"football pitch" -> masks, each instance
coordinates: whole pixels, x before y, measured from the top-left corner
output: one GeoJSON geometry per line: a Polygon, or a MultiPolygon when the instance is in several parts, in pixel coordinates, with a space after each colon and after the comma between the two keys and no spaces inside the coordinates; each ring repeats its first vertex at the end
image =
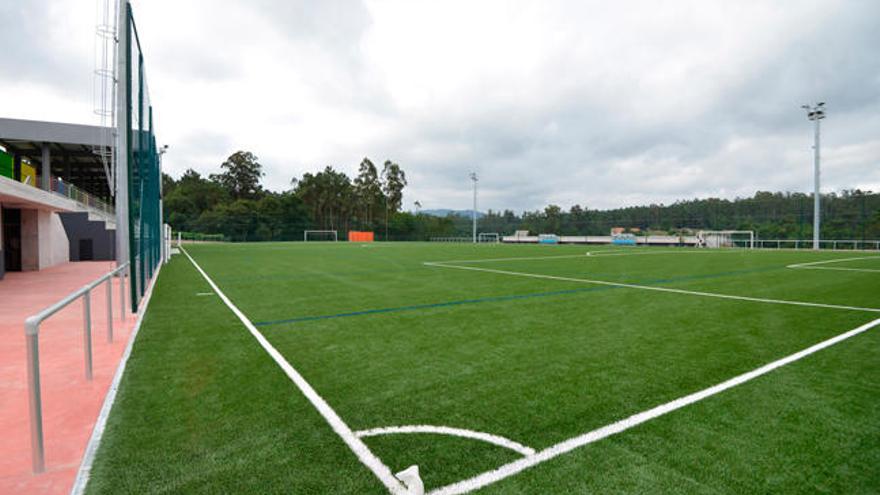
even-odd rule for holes
{"type": "Polygon", "coordinates": [[[845,252],[395,243],[264,243],[187,245],[162,270],[130,358],[91,473],[89,493],[407,493],[397,473],[417,464],[426,493],[871,493],[880,489],[880,332],[880,266],[880,254],[845,252]]]}

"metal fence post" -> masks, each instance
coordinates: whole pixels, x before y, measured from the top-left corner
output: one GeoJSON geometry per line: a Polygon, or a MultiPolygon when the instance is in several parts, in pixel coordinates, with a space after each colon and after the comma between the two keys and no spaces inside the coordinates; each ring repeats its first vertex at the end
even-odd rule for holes
{"type": "Polygon", "coordinates": [[[106,294],[107,318],[107,335],[108,343],[113,343],[113,322],[112,299],[112,285],[113,277],[111,276],[107,278],[106,294]]]}
{"type": "Polygon", "coordinates": [[[34,473],[41,473],[45,470],[42,416],[41,397],[38,330],[40,324],[28,319],[25,324],[27,355],[27,365],[31,440],[32,458],[32,468],[34,473]]]}
{"type": "Polygon", "coordinates": [[[125,320],[126,313],[125,308],[125,280],[126,272],[127,268],[123,268],[119,273],[120,285],[120,314],[121,320],[125,320]]]}
{"type": "Polygon", "coordinates": [[[85,362],[85,374],[87,380],[92,380],[93,376],[92,371],[92,359],[91,336],[91,325],[90,302],[90,290],[86,290],[83,296],[83,308],[84,340],[85,362]]]}

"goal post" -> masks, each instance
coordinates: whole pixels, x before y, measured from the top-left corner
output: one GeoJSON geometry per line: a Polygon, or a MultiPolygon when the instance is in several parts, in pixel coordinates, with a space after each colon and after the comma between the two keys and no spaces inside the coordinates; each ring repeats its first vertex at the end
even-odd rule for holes
{"type": "Polygon", "coordinates": [[[707,230],[698,232],[699,246],[710,248],[746,248],[750,249],[754,248],[755,242],[755,236],[754,231],[748,230],[719,230],[713,231],[707,230]]]}
{"type": "Polygon", "coordinates": [[[304,236],[303,238],[304,242],[329,241],[334,242],[338,241],[338,235],[336,230],[304,230],[304,236]]]}
{"type": "Polygon", "coordinates": [[[501,238],[500,234],[496,233],[479,233],[477,239],[478,243],[500,243],[501,238]]]}

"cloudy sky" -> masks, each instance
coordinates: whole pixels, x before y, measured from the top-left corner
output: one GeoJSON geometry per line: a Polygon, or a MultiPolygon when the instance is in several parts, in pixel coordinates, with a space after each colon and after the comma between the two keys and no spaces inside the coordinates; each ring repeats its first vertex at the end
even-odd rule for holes
{"type": "MultiPolygon", "coordinates": [[[[698,197],[752,195],[757,190],[809,191],[812,187],[812,128],[799,106],[806,102],[827,101],[829,117],[823,121],[823,191],[857,188],[880,191],[880,1],[788,1],[464,1],[132,0],[146,57],[160,143],[172,146],[163,165],[175,177],[189,167],[208,174],[238,148],[255,152],[265,167],[269,189],[287,189],[291,178],[330,164],[353,175],[364,155],[379,163],[389,158],[401,164],[409,178],[404,207],[418,199],[426,208],[467,208],[470,201],[468,174],[473,169],[480,175],[480,209],[535,209],[551,203],[602,208],[698,197]]],[[[91,105],[96,0],[0,0],[4,65],[0,75],[0,116],[96,124],[91,105]]]]}

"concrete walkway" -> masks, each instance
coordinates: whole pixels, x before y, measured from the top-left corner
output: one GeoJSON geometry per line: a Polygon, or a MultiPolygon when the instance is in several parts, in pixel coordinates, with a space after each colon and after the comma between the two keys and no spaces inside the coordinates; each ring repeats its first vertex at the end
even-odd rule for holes
{"type": "Polygon", "coordinates": [[[64,264],[37,272],[8,273],[0,283],[0,439],[0,493],[53,494],[69,493],[84,451],[104,398],[135,322],[135,316],[130,314],[124,320],[120,319],[119,287],[116,279],[112,295],[114,338],[112,344],[107,341],[106,288],[103,284],[91,292],[93,380],[85,379],[83,331],[83,309],[81,299],[43,322],[40,331],[40,354],[46,465],[46,472],[36,475],[32,473],[24,324],[25,318],[56,302],[68,294],[112,270],[114,262],[78,262],[64,264]]]}

